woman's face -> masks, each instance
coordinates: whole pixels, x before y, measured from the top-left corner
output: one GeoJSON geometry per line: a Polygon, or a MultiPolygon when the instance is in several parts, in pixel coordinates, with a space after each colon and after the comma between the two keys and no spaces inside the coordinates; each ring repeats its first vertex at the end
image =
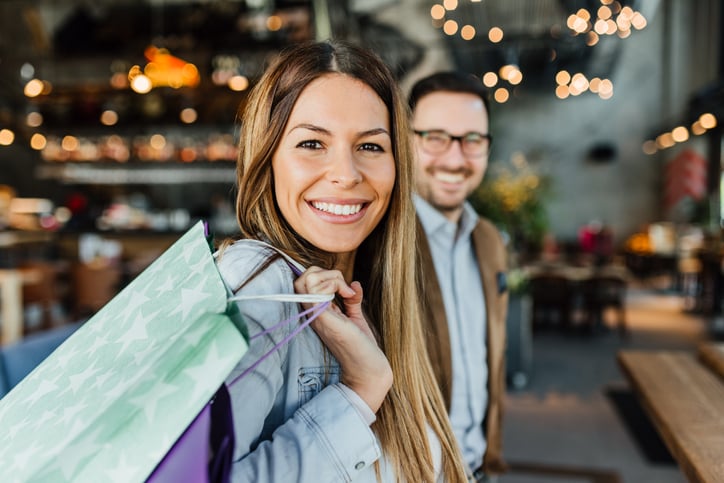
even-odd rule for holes
{"type": "Polygon", "coordinates": [[[358,80],[342,74],[327,74],[310,83],[302,92],[293,109],[277,149],[272,159],[276,199],[283,216],[296,232],[316,247],[331,253],[343,254],[353,252],[373,230],[386,212],[395,181],[395,169],[388,111],[384,103],[370,87],[358,80]]]}

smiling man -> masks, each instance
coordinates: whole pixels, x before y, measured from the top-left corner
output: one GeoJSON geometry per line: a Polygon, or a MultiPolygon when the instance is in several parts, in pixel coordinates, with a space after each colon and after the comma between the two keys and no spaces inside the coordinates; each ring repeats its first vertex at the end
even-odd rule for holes
{"type": "Polygon", "coordinates": [[[415,205],[424,235],[420,235],[419,246],[428,340],[428,351],[446,402],[454,432],[470,470],[471,481],[488,482],[505,469],[502,453],[502,404],[505,388],[504,374],[505,324],[508,297],[505,282],[506,252],[498,230],[488,221],[479,217],[466,199],[480,184],[486,171],[491,140],[487,91],[475,76],[453,72],[440,72],[418,81],[411,90],[409,102],[411,108],[417,161],[415,205]]]}

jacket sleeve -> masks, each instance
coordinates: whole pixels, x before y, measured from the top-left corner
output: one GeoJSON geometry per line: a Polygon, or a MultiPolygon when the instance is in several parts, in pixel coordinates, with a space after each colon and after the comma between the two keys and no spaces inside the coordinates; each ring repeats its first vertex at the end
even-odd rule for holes
{"type": "MultiPolygon", "coordinates": [[[[227,379],[231,396],[236,440],[232,473],[232,482],[327,482],[352,481],[360,471],[374,471],[369,467],[382,456],[379,444],[368,423],[367,415],[358,408],[365,403],[356,395],[339,384],[329,385],[297,409],[289,418],[277,425],[279,415],[284,413],[284,393],[290,385],[297,385],[297,380],[286,380],[284,369],[287,365],[288,345],[274,352],[243,378],[233,381],[237,376],[257,361],[288,334],[288,330],[279,330],[254,339],[241,361],[227,379]]],[[[242,302],[239,306],[251,336],[297,313],[296,304],[273,302],[242,302]]],[[[284,262],[272,264],[242,288],[243,294],[293,292],[292,275],[284,262]]],[[[249,257],[242,252],[225,254],[219,270],[229,286],[238,285],[239,280],[235,280],[248,264],[249,257]]]]}
{"type": "MultiPolygon", "coordinates": [[[[325,388],[315,397],[295,412],[293,417],[285,422],[275,430],[270,440],[263,441],[255,448],[244,454],[245,450],[250,449],[248,443],[249,435],[236,433],[242,454],[232,467],[232,482],[329,482],[352,481],[361,470],[370,471],[370,467],[380,456],[381,452],[374,435],[354,406],[340,389],[339,385],[333,384],[325,388]]],[[[261,409],[250,408],[244,415],[245,419],[255,417],[261,409]]]]}

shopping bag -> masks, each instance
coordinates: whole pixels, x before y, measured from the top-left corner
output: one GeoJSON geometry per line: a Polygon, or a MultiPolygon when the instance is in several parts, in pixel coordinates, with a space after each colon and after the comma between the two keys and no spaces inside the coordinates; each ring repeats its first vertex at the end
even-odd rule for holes
{"type": "MultiPolygon", "coordinates": [[[[144,481],[158,468],[185,431],[192,431],[192,422],[202,420],[219,388],[247,349],[243,322],[229,310],[228,294],[214,263],[203,225],[200,221],[68,339],[0,401],[0,481],[45,482],[121,481],[126,482],[144,481]]],[[[200,433],[203,440],[210,431],[202,427],[200,433]]]]}
{"type": "Polygon", "coordinates": [[[224,383],[216,393],[210,402],[206,404],[199,414],[183,433],[146,481],[150,483],[229,483],[234,447],[234,430],[230,396],[224,383]]]}

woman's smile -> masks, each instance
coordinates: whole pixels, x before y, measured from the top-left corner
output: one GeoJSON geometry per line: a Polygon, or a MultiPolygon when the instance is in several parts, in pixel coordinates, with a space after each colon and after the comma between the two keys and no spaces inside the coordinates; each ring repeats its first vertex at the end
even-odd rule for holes
{"type": "Polygon", "coordinates": [[[311,201],[309,203],[315,211],[318,211],[320,216],[325,217],[328,221],[333,222],[345,223],[355,221],[364,215],[363,211],[367,204],[366,202],[337,202],[311,201]]]}

